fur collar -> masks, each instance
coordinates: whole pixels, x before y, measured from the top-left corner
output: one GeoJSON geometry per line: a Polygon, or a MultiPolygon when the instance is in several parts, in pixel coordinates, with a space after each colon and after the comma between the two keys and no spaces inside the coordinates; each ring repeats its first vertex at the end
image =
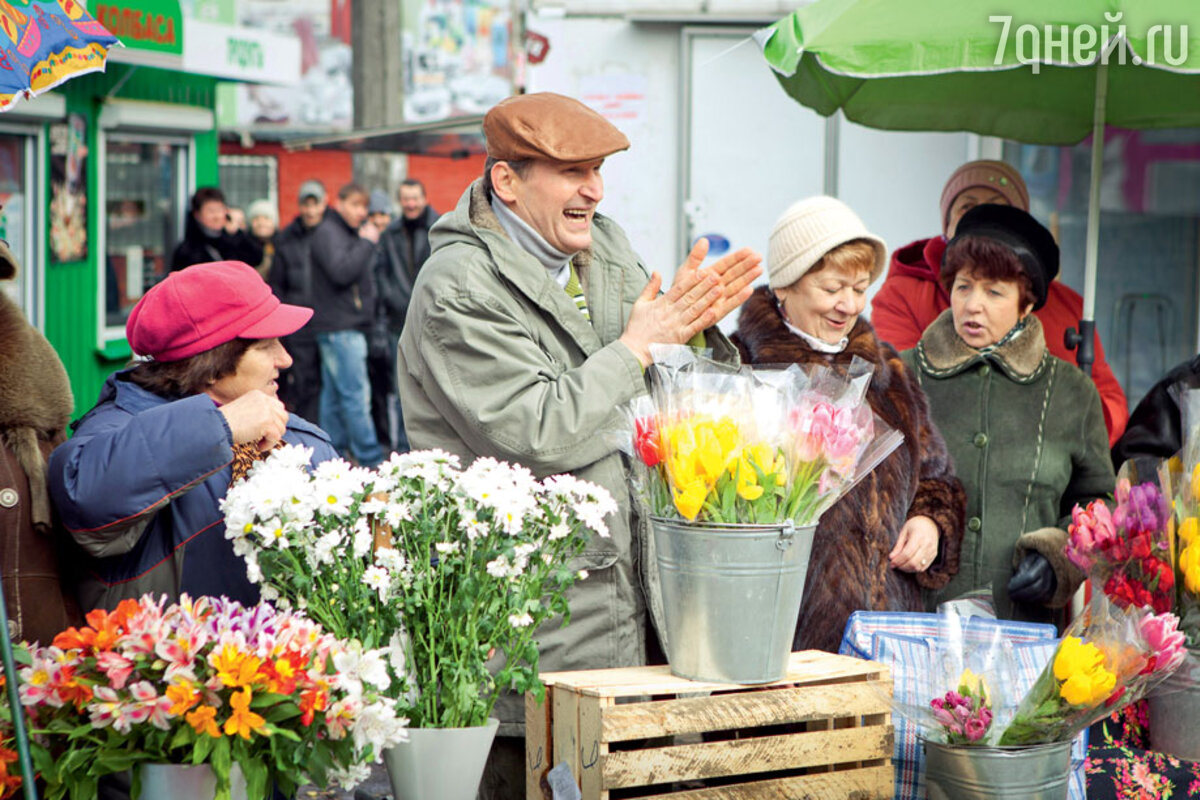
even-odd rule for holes
{"type": "Polygon", "coordinates": [[[1011,379],[1019,383],[1030,383],[1036,380],[1048,366],[1051,356],[1045,344],[1043,328],[1039,319],[1032,315],[1028,317],[1024,331],[1011,340],[986,353],[966,344],[955,331],[951,309],[946,309],[927,328],[915,350],[923,371],[936,378],[945,378],[959,373],[980,362],[989,361],[997,366],[1011,379]]]}
{"type": "Polygon", "coordinates": [[[847,347],[839,353],[831,354],[821,353],[814,349],[802,338],[789,330],[780,312],[772,291],[767,287],[759,287],[741,308],[737,330],[734,339],[742,353],[744,362],[752,365],[825,363],[836,366],[846,366],[856,356],[871,363],[875,367],[871,382],[872,390],[886,391],[891,381],[891,371],[886,360],[890,347],[881,347],[869,322],[860,316],[849,334],[847,347]]]}
{"type": "Polygon", "coordinates": [[[20,310],[6,294],[0,292],[0,369],[0,429],[31,427],[48,440],[56,432],[64,430],[73,408],[73,399],[66,373],[56,353],[43,336],[27,322],[20,310]]]}

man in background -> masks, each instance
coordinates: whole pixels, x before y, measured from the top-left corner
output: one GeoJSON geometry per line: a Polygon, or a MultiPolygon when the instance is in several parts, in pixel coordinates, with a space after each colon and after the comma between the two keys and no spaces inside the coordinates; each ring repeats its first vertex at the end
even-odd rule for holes
{"type": "Polygon", "coordinates": [[[308,326],[315,333],[321,363],[320,422],[338,451],[370,469],[385,458],[370,415],[370,386],[367,374],[367,337],[374,319],[375,297],[372,273],[380,231],[368,220],[368,192],[356,183],[348,183],[339,190],[335,209],[326,209],[323,218],[312,234],[311,248],[313,317],[308,326]]]}
{"type": "Polygon", "coordinates": [[[381,234],[375,269],[376,286],[379,299],[379,325],[383,326],[387,347],[385,357],[373,361],[378,382],[373,374],[372,408],[377,427],[382,423],[388,425],[392,448],[401,452],[409,449],[398,396],[395,368],[398,340],[403,329],[414,283],[421,268],[430,255],[429,231],[440,215],[428,204],[424,184],[410,177],[401,183],[398,193],[402,214],[381,234]]]}
{"type": "MultiPolygon", "coordinates": [[[[273,263],[266,279],[274,292],[284,303],[314,308],[311,244],[312,233],[323,220],[327,209],[326,190],[320,181],[311,178],[302,184],[299,191],[299,214],[276,235],[273,263]]],[[[316,337],[310,324],[283,340],[294,363],[280,375],[278,394],[290,411],[306,419],[319,421],[321,382],[321,363],[316,337]]]]}

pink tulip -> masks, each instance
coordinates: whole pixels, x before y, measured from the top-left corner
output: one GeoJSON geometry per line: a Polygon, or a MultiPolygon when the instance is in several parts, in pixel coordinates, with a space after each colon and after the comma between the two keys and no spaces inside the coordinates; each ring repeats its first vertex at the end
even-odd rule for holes
{"type": "Polygon", "coordinates": [[[1100,557],[1116,554],[1111,551],[1120,544],[1115,525],[1107,506],[1101,500],[1093,500],[1085,509],[1077,505],[1072,510],[1072,521],[1068,527],[1069,537],[1065,550],[1068,559],[1083,570],[1089,570],[1100,557]]]}
{"type": "Polygon", "coordinates": [[[1185,639],[1184,633],[1178,630],[1178,617],[1170,613],[1157,615],[1148,614],[1139,623],[1142,634],[1156,657],[1156,671],[1173,671],[1181,664],[1186,656],[1185,639]]]}
{"type": "Polygon", "coordinates": [[[988,726],[982,719],[976,717],[967,721],[964,726],[964,736],[971,742],[975,742],[981,739],[986,734],[988,726]]]}

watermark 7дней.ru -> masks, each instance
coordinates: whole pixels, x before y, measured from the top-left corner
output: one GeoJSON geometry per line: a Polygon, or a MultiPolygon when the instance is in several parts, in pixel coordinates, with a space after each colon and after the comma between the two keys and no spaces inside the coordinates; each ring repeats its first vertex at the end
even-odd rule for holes
{"type": "Polygon", "coordinates": [[[1111,16],[1106,11],[1103,25],[1025,24],[1013,27],[1011,15],[989,15],[989,22],[1002,24],[1001,36],[993,63],[998,66],[1004,63],[1011,37],[1016,62],[1032,66],[1035,75],[1042,64],[1078,65],[1124,63],[1178,66],[1186,62],[1188,55],[1188,25],[1161,24],[1146,30],[1147,50],[1145,59],[1135,53],[1127,53],[1128,34],[1120,11],[1111,16]]]}

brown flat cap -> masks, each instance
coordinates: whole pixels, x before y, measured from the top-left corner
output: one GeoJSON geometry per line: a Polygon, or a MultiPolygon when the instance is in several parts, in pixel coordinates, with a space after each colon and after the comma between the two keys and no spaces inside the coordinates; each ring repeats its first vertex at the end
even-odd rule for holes
{"type": "Polygon", "coordinates": [[[533,158],[549,159],[564,162],[580,162],[596,160],[630,148],[629,139],[610,122],[591,108],[572,98],[548,92],[508,97],[488,111],[483,123],[488,156],[502,161],[514,161],[533,158]]]}

